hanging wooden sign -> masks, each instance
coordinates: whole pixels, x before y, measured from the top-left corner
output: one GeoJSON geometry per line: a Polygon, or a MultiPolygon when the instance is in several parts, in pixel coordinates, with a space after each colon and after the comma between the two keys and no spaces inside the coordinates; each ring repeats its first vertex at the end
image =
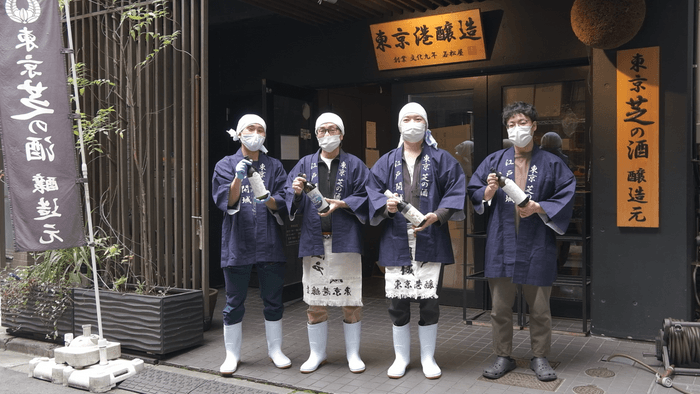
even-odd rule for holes
{"type": "Polygon", "coordinates": [[[636,227],[659,228],[659,222],[659,99],[659,47],[650,47],[637,49],[623,50],[617,52],[617,206],[617,226],[622,227],[636,227]]]}
{"type": "Polygon", "coordinates": [[[466,11],[370,25],[372,40],[379,70],[384,70],[415,67],[480,60],[486,59],[484,40],[479,9],[466,11]]]}

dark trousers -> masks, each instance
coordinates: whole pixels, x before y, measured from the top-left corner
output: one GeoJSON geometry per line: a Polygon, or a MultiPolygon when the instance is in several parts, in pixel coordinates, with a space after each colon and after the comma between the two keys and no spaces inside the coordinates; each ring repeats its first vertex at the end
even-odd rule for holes
{"type": "MultiPolygon", "coordinates": [[[[282,301],[282,295],[285,271],[285,262],[259,262],[255,264],[260,286],[260,296],[264,304],[263,314],[267,321],[277,321],[282,318],[284,309],[282,301]]],[[[223,310],[224,325],[233,325],[242,321],[245,311],[244,303],[247,295],[251,272],[253,265],[231,266],[223,268],[226,292],[226,305],[223,310]]]]}
{"type": "Polygon", "coordinates": [[[397,326],[403,326],[409,323],[410,319],[410,302],[419,302],[420,313],[419,326],[425,326],[437,324],[439,319],[439,301],[437,298],[433,299],[424,299],[396,298],[392,298],[389,310],[389,314],[394,325],[397,326]]]}
{"type": "Polygon", "coordinates": [[[441,267],[438,285],[436,291],[438,298],[423,299],[403,298],[392,298],[390,306],[388,311],[391,319],[395,326],[404,326],[410,322],[410,306],[411,302],[419,302],[419,326],[426,326],[433,325],[438,323],[440,313],[439,308],[439,294],[441,293],[444,269],[444,265],[441,267]]]}

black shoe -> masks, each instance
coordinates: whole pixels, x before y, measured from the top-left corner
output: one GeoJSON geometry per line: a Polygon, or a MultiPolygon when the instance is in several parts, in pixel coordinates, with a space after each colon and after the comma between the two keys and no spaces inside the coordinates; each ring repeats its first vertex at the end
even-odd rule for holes
{"type": "Polygon", "coordinates": [[[530,367],[536,374],[537,378],[541,381],[552,381],[558,379],[555,372],[545,357],[533,357],[531,360],[530,367]]]}
{"type": "Polygon", "coordinates": [[[498,356],[494,363],[491,367],[484,370],[483,376],[490,379],[497,379],[503,376],[508,372],[512,371],[516,368],[516,364],[515,360],[509,357],[504,357],[498,356]]]}

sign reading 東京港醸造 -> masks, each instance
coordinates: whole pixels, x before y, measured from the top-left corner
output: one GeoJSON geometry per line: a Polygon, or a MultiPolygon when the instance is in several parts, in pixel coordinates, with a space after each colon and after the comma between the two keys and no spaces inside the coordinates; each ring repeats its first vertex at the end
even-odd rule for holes
{"type": "Polygon", "coordinates": [[[379,70],[384,70],[426,66],[486,59],[485,47],[480,14],[478,9],[466,11],[370,25],[373,46],[379,70]]]}

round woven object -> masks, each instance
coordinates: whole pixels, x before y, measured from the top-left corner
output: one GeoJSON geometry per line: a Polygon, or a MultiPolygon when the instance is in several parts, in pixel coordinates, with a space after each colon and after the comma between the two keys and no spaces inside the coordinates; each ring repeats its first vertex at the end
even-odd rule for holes
{"type": "Polygon", "coordinates": [[[591,47],[601,49],[611,49],[619,47],[633,38],[642,26],[645,16],[646,8],[644,0],[575,0],[571,12],[571,23],[573,31],[580,41],[591,47]]]}

